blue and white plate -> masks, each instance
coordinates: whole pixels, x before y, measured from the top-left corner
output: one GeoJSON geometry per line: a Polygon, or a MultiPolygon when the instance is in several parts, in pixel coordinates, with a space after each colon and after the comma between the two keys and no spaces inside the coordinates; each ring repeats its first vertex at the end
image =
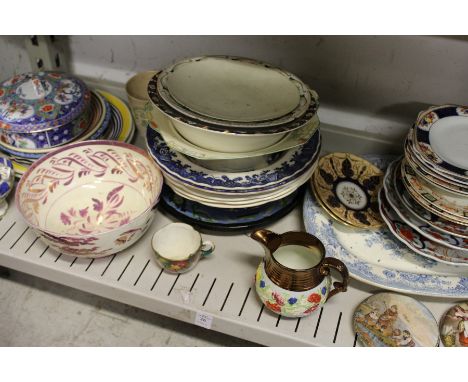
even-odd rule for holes
{"type": "Polygon", "coordinates": [[[163,171],[169,173],[183,182],[204,189],[220,190],[228,192],[249,192],[279,187],[303,173],[310,165],[316,161],[320,148],[320,134],[319,129],[306,144],[290,149],[282,156],[280,160],[263,169],[240,173],[226,173],[210,170],[193,163],[190,159],[179,153],[170,149],[166,144],[161,135],[151,128],[147,128],[147,142],[148,150],[163,171]]]}
{"type": "Polygon", "coordinates": [[[283,199],[268,203],[261,206],[248,208],[216,208],[207,206],[184,198],[176,194],[165,184],[162,191],[160,204],[163,208],[176,217],[193,225],[197,225],[211,230],[222,231],[229,231],[250,230],[257,227],[269,224],[279,219],[292,210],[303,194],[303,187],[297,190],[283,199]]]}
{"type": "Polygon", "coordinates": [[[309,191],[306,194],[303,209],[303,215],[306,231],[318,237],[323,243],[327,251],[327,256],[332,256],[344,262],[353,278],[363,282],[390,290],[420,295],[455,298],[468,298],[468,273],[466,269],[440,263],[421,256],[408,249],[405,245],[396,240],[387,228],[382,228],[376,231],[361,231],[346,227],[334,221],[323,211],[309,191]]]}

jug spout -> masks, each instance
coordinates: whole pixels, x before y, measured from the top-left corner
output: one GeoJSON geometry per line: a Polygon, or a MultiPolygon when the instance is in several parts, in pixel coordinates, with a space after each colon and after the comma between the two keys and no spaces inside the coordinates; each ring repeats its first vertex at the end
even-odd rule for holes
{"type": "Polygon", "coordinates": [[[251,233],[250,237],[258,242],[263,245],[267,254],[270,254],[276,250],[281,244],[281,236],[271,231],[264,229],[259,229],[251,233]]]}

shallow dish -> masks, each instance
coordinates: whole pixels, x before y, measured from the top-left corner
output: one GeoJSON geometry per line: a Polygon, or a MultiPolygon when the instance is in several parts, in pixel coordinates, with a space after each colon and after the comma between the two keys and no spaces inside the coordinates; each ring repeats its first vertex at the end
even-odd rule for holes
{"type": "Polygon", "coordinates": [[[468,238],[468,227],[445,219],[427,210],[414,200],[405,187],[399,166],[394,173],[394,183],[397,196],[407,209],[414,212],[417,216],[428,224],[444,232],[464,238],[468,238]]]}
{"type": "Polygon", "coordinates": [[[287,151],[278,163],[274,163],[264,169],[242,173],[234,173],[218,172],[206,169],[193,163],[190,159],[177,152],[170,149],[165,143],[161,135],[152,129],[147,129],[147,146],[151,154],[162,170],[188,184],[204,189],[218,190],[228,192],[251,192],[255,190],[263,190],[277,187],[289,179],[302,173],[314,159],[315,155],[320,149],[320,131],[316,132],[308,142],[302,146],[293,148],[287,151]]]}
{"type": "Polygon", "coordinates": [[[405,223],[391,207],[386,198],[384,188],[379,192],[379,206],[382,217],[390,231],[394,234],[394,236],[416,253],[431,259],[448,264],[463,266],[468,266],[468,254],[464,251],[450,248],[435,242],[421,234],[410,226],[405,223]]]}
{"type": "Polygon", "coordinates": [[[235,129],[200,121],[186,116],[168,106],[165,101],[161,99],[157,91],[157,83],[158,75],[155,75],[149,82],[148,87],[148,91],[151,101],[151,110],[153,118],[157,123],[166,117],[170,118],[176,130],[183,136],[194,144],[212,151],[229,152],[244,152],[258,150],[272,145],[277,142],[285,136],[287,132],[292,131],[305,125],[315,116],[318,106],[318,102],[311,102],[305,114],[291,122],[281,125],[260,129],[247,128],[243,129],[239,128],[235,129]]]}
{"type": "Polygon", "coordinates": [[[161,118],[157,124],[153,121],[150,125],[157,130],[162,136],[167,145],[172,149],[188,156],[204,160],[220,160],[243,159],[253,158],[286,150],[306,143],[311,138],[318,128],[320,123],[317,115],[311,119],[311,121],[302,127],[288,133],[280,140],[276,143],[267,147],[257,150],[241,152],[226,152],[209,150],[196,145],[184,138],[174,127],[170,118],[161,118]]]}
{"type": "Polygon", "coordinates": [[[468,225],[468,211],[466,207],[460,206],[454,203],[446,197],[442,197],[440,192],[438,193],[428,187],[426,182],[421,179],[416,178],[415,174],[411,167],[407,165],[405,159],[403,159],[401,165],[402,180],[407,190],[414,200],[427,210],[448,220],[465,225],[468,225]]]}
{"type": "Polygon", "coordinates": [[[378,168],[366,160],[349,153],[334,153],[324,156],[319,160],[317,172],[311,180],[316,194],[327,208],[336,216],[346,223],[359,228],[377,228],[383,225],[378,206],[378,192],[383,179],[383,172],[378,168]]]}
{"type": "Polygon", "coordinates": [[[221,56],[205,56],[182,60],[162,71],[158,77],[157,90],[163,100],[170,106],[181,113],[194,119],[223,126],[259,129],[259,127],[280,125],[292,121],[304,114],[310,104],[312,98],[306,85],[298,78],[292,74],[283,70],[255,60],[237,57],[221,56]]]}
{"type": "Polygon", "coordinates": [[[433,241],[448,247],[455,249],[468,251],[468,239],[463,238],[443,231],[430,225],[422,219],[411,209],[407,208],[397,195],[397,191],[394,183],[395,175],[395,171],[399,170],[400,160],[397,160],[389,165],[384,178],[384,183],[385,195],[389,204],[403,221],[419,233],[433,241]]]}
{"type": "Polygon", "coordinates": [[[438,107],[429,109],[427,112],[420,114],[415,126],[415,149],[421,154],[425,161],[429,162],[444,172],[456,174],[468,180],[468,157],[466,154],[466,143],[468,140],[468,108],[462,106],[452,105],[445,105],[438,107]]]}
{"type": "Polygon", "coordinates": [[[350,276],[362,282],[389,290],[412,294],[450,298],[466,298],[468,294],[468,280],[466,268],[443,264],[421,256],[410,250],[393,236],[386,227],[375,230],[358,230],[350,228],[336,222],[327,215],[317,203],[311,193],[307,191],[303,208],[303,216],[306,231],[320,239],[327,249],[327,256],[332,256],[344,262],[349,270],[350,276]]]}
{"type": "Polygon", "coordinates": [[[15,200],[18,209],[29,226],[50,246],[65,254],[88,257],[101,257],[120,252],[138,240],[149,226],[154,216],[153,209],[158,200],[163,181],[162,175],[146,152],[134,146],[125,143],[102,140],[76,143],[63,147],[45,156],[33,164],[23,176],[17,187],[15,200]]]}

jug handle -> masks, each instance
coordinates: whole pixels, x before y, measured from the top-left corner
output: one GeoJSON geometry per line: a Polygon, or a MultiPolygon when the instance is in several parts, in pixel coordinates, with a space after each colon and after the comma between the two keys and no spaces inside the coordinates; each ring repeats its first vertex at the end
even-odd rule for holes
{"type": "Polygon", "coordinates": [[[330,274],[330,268],[336,269],[340,273],[342,278],[342,282],[333,282],[334,289],[330,291],[327,300],[328,301],[331,297],[340,292],[344,292],[347,290],[349,275],[347,268],[344,263],[337,259],[332,257],[326,257],[323,261],[320,267],[320,274],[327,276],[330,274]]]}

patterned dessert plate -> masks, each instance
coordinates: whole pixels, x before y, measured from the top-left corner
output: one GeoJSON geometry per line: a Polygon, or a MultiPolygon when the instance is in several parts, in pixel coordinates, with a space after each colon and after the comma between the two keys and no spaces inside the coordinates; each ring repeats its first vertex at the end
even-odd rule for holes
{"type": "Polygon", "coordinates": [[[468,142],[468,109],[464,107],[455,105],[446,105],[429,109],[426,113],[421,113],[415,125],[415,148],[427,162],[431,163],[442,171],[451,174],[455,174],[468,180],[468,160],[466,142],[468,142]]]}
{"type": "Polygon", "coordinates": [[[467,239],[468,237],[468,227],[445,219],[427,210],[420,205],[411,197],[403,183],[403,181],[399,167],[394,171],[394,183],[397,196],[407,209],[414,212],[417,216],[431,226],[444,232],[467,239]]]}
{"type": "Polygon", "coordinates": [[[449,248],[433,241],[421,234],[403,221],[389,204],[385,195],[385,190],[381,189],[379,193],[379,206],[382,217],[390,230],[398,239],[412,250],[421,255],[434,260],[449,264],[464,266],[468,266],[468,255],[465,251],[449,248]]]}
{"type": "Polygon", "coordinates": [[[454,249],[468,251],[468,239],[463,238],[443,231],[428,224],[410,209],[407,208],[397,195],[397,191],[394,184],[395,172],[399,168],[400,160],[397,160],[389,165],[384,178],[384,186],[386,199],[393,210],[397,213],[399,218],[412,228],[427,238],[435,242],[454,249]]]}
{"type": "Polygon", "coordinates": [[[377,228],[383,225],[378,208],[378,192],[383,179],[383,172],[371,163],[364,159],[349,153],[331,153],[319,159],[318,169],[312,180],[312,185],[316,194],[325,206],[330,211],[341,220],[353,226],[361,228],[377,228]]]}
{"type": "Polygon", "coordinates": [[[436,320],[427,307],[413,298],[399,294],[382,292],[371,296],[361,302],[355,311],[353,318],[353,326],[359,340],[364,346],[379,347],[434,347],[439,345],[439,332],[436,320]]]}

